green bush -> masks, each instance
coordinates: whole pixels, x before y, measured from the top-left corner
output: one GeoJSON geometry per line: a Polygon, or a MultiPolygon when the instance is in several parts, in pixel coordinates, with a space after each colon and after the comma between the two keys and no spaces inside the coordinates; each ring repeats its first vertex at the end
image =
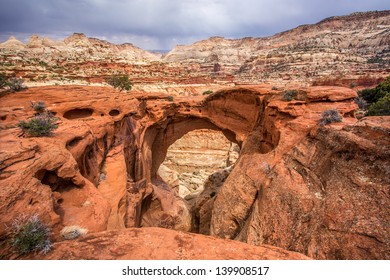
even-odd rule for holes
{"type": "Polygon", "coordinates": [[[365,100],[370,104],[377,102],[379,99],[390,93],[390,76],[389,76],[381,83],[376,87],[371,89],[365,89],[361,91],[358,92],[359,96],[365,100]]]}
{"type": "Polygon", "coordinates": [[[174,101],[174,97],[172,96],[168,96],[167,99],[168,101],[173,102],[174,101]]]}
{"type": "Polygon", "coordinates": [[[342,118],[339,113],[336,109],[329,109],[331,110],[327,110],[322,113],[321,118],[319,122],[320,125],[325,125],[336,122],[341,122],[342,120],[342,118]]]}
{"type": "Polygon", "coordinates": [[[283,99],[286,101],[291,101],[295,99],[296,99],[297,95],[298,95],[298,91],[296,90],[286,90],[288,91],[284,91],[283,95],[283,99]]]}
{"type": "Polygon", "coordinates": [[[27,219],[25,218],[19,218],[13,221],[12,228],[12,234],[11,245],[16,249],[18,253],[22,254],[26,254],[31,252],[40,251],[44,254],[50,251],[52,246],[51,242],[49,238],[50,234],[50,229],[41,221],[37,215],[34,215],[27,219]]]}
{"type": "Polygon", "coordinates": [[[213,91],[211,90],[206,90],[208,91],[204,91],[202,95],[209,95],[213,93],[213,91]]]}
{"type": "Polygon", "coordinates": [[[28,121],[20,121],[18,125],[18,127],[20,127],[24,133],[26,133],[30,136],[35,137],[50,136],[53,130],[55,130],[59,126],[55,123],[58,119],[51,114],[47,112],[46,113],[37,115],[28,121]]]}
{"type": "Polygon", "coordinates": [[[388,93],[388,94],[381,98],[375,103],[371,105],[368,109],[367,115],[370,116],[389,116],[390,114],[390,93],[388,93]]]}
{"type": "MultiPolygon", "coordinates": [[[[377,87],[370,89],[365,89],[358,92],[360,98],[366,102],[366,109],[368,106],[368,111],[366,115],[371,116],[390,115],[390,107],[389,103],[390,97],[390,75],[381,83],[377,87]]],[[[360,106],[358,102],[359,108],[360,106]]]]}
{"type": "Polygon", "coordinates": [[[106,82],[110,85],[122,91],[125,90],[131,90],[133,84],[132,83],[129,79],[129,76],[124,74],[114,74],[107,78],[106,77],[106,82]]]}

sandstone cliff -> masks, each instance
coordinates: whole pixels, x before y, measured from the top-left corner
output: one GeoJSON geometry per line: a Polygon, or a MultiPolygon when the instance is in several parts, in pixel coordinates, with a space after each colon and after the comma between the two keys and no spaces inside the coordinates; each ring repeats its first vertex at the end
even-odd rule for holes
{"type": "MultiPolygon", "coordinates": [[[[112,245],[119,249],[123,246],[140,246],[134,238],[139,233],[155,238],[163,234],[172,239],[177,234],[184,240],[179,247],[186,247],[184,256],[171,255],[160,258],[204,258],[186,245],[194,238],[209,242],[218,242],[215,237],[235,239],[259,246],[268,245],[299,252],[313,258],[324,259],[389,259],[389,156],[389,117],[371,117],[357,121],[354,116],[356,94],[352,89],[337,87],[298,87],[299,99],[289,101],[283,100],[283,89],[277,90],[268,84],[224,89],[206,97],[177,98],[171,103],[164,94],[124,93],[103,87],[64,86],[31,88],[21,92],[0,96],[0,139],[2,147],[0,155],[0,218],[1,254],[7,258],[33,258],[13,254],[8,242],[9,235],[8,226],[20,215],[38,214],[53,230],[54,250],[47,258],[71,258],[67,252],[74,250],[74,258],[81,258],[80,247],[90,252],[116,235],[112,245]],[[221,174],[211,179],[192,208],[156,175],[165,158],[168,148],[187,133],[199,129],[220,130],[228,140],[241,146],[240,156],[230,174],[221,174]],[[51,111],[60,118],[59,127],[52,137],[27,137],[16,127],[17,121],[34,116],[30,101],[44,100],[51,111]],[[89,229],[89,234],[84,239],[62,242],[59,233],[62,227],[76,225],[89,229]],[[338,109],[344,121],[323,127],[317,125],[322,112],[328,109],[338,109]],[[213,235],[212,239],[151,229],[125,230],[140,227],[161,227],[183,231],[192,231],[213,235]],[[126,243],[130,237],[136,243],[126,243]]],[[[146,258],[139,250],[140,255],[123,252],[109,254],[106,250],[98,258],[146,258]]],[[[281,255],[261,256],[251,249],[254,255],[248,258],[279,258],[281,255]]],[[[234,257],[227,251],[225,257],[234,257]]],[[[295,257],[287,254],[286,259],[295,257]]]]}
{"type": "Polygon", "coordinates": [[[390,73],[390,11],[378,11],[378,12],[356,13],[346,16],[328,18],[316,24],[305,25],[265,38],[228,39],[220,37],[214,37],[186,46],[178,46],[163,57],[140,49],[130,44],[115,45],[103,40],[88,38],[84,35],[76,33],[60,42],[37,36],[32,36],[26,45],[13,38],[0,44],[0,72],[23,77],[33,85],[44,83],[58,84],[81,83],[102,83],[106,77],[115,72],[126,72],[138,88],[149,92],[163,89],[172,94],[198,94],[211,89],[215,85],[270,83],[275,86],[295,85],[300,86],[318,85],[357,86],[368,87],[376,84],[390,73]],[[184,89],[176,86],[192,84],[184,89]],[[194,85],[200,85],[203,89],[196,90],[194,85]]]}
{"type": "Polygon", "coordinates": [[[366,78],[366,82],[370,82],[370,73],[375,72],[384,75],[389,72],[390,66],[389,48],[390,44],[390,11],[355,13],[348,16],[326,18],[317,24],[305,25],[265,38],[226,39],[221,37],[214,37],[186,46],[178,46],[165,56],[164,60],[189,64],[198,63],[206,71],[215,75],[234,75],[237,81],[255,83],[268,81],[281,84],[292,83],[304,84],[317,83],[343,83],[347,86],[351,82],[360,78],[366,78]]]}

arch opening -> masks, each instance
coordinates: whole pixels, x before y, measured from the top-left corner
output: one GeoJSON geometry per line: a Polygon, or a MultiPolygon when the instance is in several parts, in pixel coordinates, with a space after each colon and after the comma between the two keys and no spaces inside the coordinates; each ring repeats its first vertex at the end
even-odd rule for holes
{"type": "Polygon", "coordinates": [[[157,173],[175,193],[190,203],[194,201],[204,189],[204,183],[212,174],[223,169],[227,169],[229,173],[238,158],[240,149],[237,144],[228,140],[224,134],[220,131],[209,129],[198,129],[189,132],[175,142],[168,148],[165,160],[160,166],[157,173]]]}
{"type": "Polygon", "coordinates": [[[145,133],[142,149],[142,156],[143,160],[141,164],[142,173],[153,189],[153,199],[148,208],[144,203],[140,226],[153,226],[168,227],[176,230],[197,232],[199,227],[196,220],[194,211],[197,197],[203,192],[204,182],[212,176],[215,171],[224,171],[225,179],[232,169],[232,165],[238,157],[239,146],[234,132],[217,126],[206,119],[189,116],[176,116],[176,118],[168,118],[148,128],[145,133]],[[169,170],[180,175],[182,183],[175,187],[163,171],[169,170]],[[187,150],[183,150],[183,144],[190,140],[190,144],[194,144],[192,153],[187,150]],[[175,151],[177,161],[173,160],[172,155],[175,151]],[[176,170],[169,169],[168,165],[176,170]],[[162,220],[170,222],[161,223],[162,220]],[[226,170],[229,165],[231,170],[226,170]],[[183,191],[186,187],[187,192],[183,191]]]}

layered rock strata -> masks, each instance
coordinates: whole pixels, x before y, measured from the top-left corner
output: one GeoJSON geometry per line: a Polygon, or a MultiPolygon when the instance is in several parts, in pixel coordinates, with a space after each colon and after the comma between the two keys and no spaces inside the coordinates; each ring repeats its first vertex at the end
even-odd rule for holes
{"type": "Polygon", "coordinates": [[[25,78],[30,84],[53,83],[63,84],[72,83],[101,83],[113,73],[126,72],[138,88],[150,93],[150,89],[164,89],[171,95],[191,95],[214,89],[217,85],[270,83],[276,86],[305,85],[332,85],[369,87],[375,85],[390,74],[390,11],[377,11],[327,18],[315,24],[308,24],[264,38],[254,38],[230,39],[219,37],[212,37],[187,46],[177,46],[164,56],[145,51],[130,44],[116,45],[103,40],[88,38],[83,34],[76,33],[63,40],[55,41],[34,35],[30,39],[28,43],[24,44],[13,37],[0,44],[0,71],[25,78]]]}

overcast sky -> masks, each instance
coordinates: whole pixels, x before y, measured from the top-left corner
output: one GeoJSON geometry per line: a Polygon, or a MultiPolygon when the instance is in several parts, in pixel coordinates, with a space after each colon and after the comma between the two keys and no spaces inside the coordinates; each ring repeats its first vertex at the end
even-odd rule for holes
{"type": "Polygon", "coordinates": [[[114,43],[122,43],[129,42],[145,49],[170,49],[179,44],[188,44],[214,36],[221,36],[229,38],[256,37],[264,37],[305,24],[315,23],[327,17],[335,15],[345,15],[357,11],[390,10],[390,0],[327,0],[323,1],[315,0],[0,0],[0,41],[4,41],[12,35],[23,41],[32,34],[36,34],[46,36],[52,39],[61,39],[70,35],[75,32],[85,33],[89,37],[94,37],[107,40],[114,43]]]}

